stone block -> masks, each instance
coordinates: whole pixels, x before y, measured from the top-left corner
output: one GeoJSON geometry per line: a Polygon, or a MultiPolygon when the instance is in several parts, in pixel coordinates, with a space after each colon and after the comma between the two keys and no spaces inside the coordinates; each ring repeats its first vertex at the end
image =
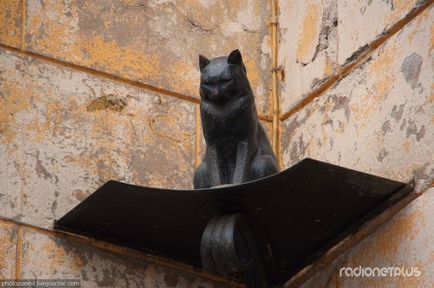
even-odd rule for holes
{"type": "Polygon", "coordinates": [[[168,188],[191,188],[194,159],[194,108],[192,103],[111,81],[61,66],[26,57],[19,57],[12,52],[0,51],[0,70],[4,81],[0,82],[1,102],[0,120],[4,123],[0,141],[2,149],[7,156],[7,201],[14,215],[4,215],[27,223],[50,228],[53,220],[61,216],[110,179],[141,185],[168,188]]]}
{"type": "Polygon", "coordinates": [[[283,122],[283,134],[282,139],[283,163],[287,167],[306,157],[310,157],[385,177],[408,182],[414,177],[420,185],[417,189],[430,184],[434,176],[434,155],[433,151],[434,135],[433,125],[434,105],[432,93],[432,68],[433,62],[431,29],[434,18],[433,8],[424,11],[401,31],[377,49],[368,60],[332,87],[323,95],[315,99],[301,110],[283,122]]]}
{"type": "Polygon", "coordinates": [[[48,1],[29,0],[27,7],[27,20],[26,49],[33,52],[137,81],[167,90],[198,98],[199,71],[198,66],[198,55],[202,54],[211,57],[222,56],[237,48],[242,51],[261,114],[268,112],[268,102],[270,71],[269,72],[270,55],[266,22],[269,15],[268,1],[241,0],[231,1],[174,0],[164,1],[154,0],[150,1],[132,0],[115,1],[111,0],[62,2],[54,0],[48,1]]]}

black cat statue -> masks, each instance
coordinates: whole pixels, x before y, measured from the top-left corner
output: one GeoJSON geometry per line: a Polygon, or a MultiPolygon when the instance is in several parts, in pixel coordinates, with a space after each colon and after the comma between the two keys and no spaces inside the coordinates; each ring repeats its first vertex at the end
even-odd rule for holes
{"type": "Polygon", "coordinates": [[[200,55],[201,82],[200,86],[202,126],[207,146],[203,161],[194,174],[194,187],[211,189],[176,190],[138,186],[115,181],[109,181],[55,223],[54,228],[124,245],[163,257],[169,258],[202,268],[212,273],[229,277],[238,281],[242,280],[248,288],[281,287],[292,276],[317,260],[321,256],[338,247],[341,240],[356,232],[372,219],[410,195],[413,188],[409,185],[311,159],[305,159],[280,173],[269,177],[265,177],[278,172],[278,165],[265,132],[258,120],[253,94],[248,81],[240,52],[236,49],[227,57],[221,57],[210,60],[200,55]],[[264,177],[259,181],[250,181],[264,177]]]}
{"type": "Polygon", "coordinates": [[[228,56],[218,57],[210,60],[199,54],[199,65],[201,73],[200,84],[200,91],[201,101],[200,108],[203,134],[206,142],[206,151],[201,164],[194,173],[194,188],[208,188],[228,184],[238,184],[262,178],[279,172],[278,164],[264,129],[258,119],[253,93],[248,80],[245,67],[239,50],[234,50],[228,56]]]}

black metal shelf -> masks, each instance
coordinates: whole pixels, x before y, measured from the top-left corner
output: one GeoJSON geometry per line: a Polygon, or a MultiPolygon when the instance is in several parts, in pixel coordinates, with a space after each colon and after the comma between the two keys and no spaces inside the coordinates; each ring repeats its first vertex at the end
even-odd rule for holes
{"type": "Polygon", "coordinates": [[[109,181],[55,223],[55,229],[68,231],[123,245],[200,267],[200,250],[201,238],[205,228],[212,218],[237,213],[244,216],[256,240],[259,252],[262,256],[269,286],[279,284],[313,261],[329,248],[351,233],[355,232],[364,223],[412,191],[412,187],[403,183],[375,176],[311,159],[305,159],[290,168],[277,174],[258,180],[238,185],[210,189],[188,190],[173,190],[136,186],[114,181],[109,181]]]}

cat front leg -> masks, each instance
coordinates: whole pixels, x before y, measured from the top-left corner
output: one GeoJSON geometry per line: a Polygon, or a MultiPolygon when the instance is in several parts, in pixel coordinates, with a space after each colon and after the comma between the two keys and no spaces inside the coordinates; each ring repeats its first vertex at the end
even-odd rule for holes
{"type": "Polygon", "coordinates": [[[207,147],[206,158],[207,167],[209,178],[210,183],[210,187],[213,187],[225,184],[223,175],[222,174],[222,168],[220,164],[219,166],[219,161],[216,150],[214,147],[207,147]]]}
{"type": "Polygon", "coordinates": [[[234,173],[232,180],[233,185],[234,184],[239,184],[245,182],[248,178],[248,174],[250,170],[251,150],[251,146],[250,148],[247,141],[242,141],[238,143],[237,150],[236,163],[234,173]]]}

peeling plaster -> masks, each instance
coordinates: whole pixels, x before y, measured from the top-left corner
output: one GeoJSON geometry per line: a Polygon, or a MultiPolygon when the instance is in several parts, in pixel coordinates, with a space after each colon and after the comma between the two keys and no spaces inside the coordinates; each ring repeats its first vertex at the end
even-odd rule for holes
{"type": "Polygon", "coordinates": [[[96,99],[92,100],[87,106],[87,111],[92,112],[92,111],[105,110],[111,110],[117,112],[121,112],[127,106],[127,102],[123,99],[116,96],[117,95],[110,94],[109,95],[105,95],[101,96],[96,99]]]}
{"type": "Polygon", "coordinates": [[[411,85],[412,89],[414,89],[418,86],[418,82],[422,64],[423,62],[423,58],[419,55],[418,54],[413,52],[411,55],[405,58],[402,64],[401,69],[402,72],[406,81],[411,85]]]}

